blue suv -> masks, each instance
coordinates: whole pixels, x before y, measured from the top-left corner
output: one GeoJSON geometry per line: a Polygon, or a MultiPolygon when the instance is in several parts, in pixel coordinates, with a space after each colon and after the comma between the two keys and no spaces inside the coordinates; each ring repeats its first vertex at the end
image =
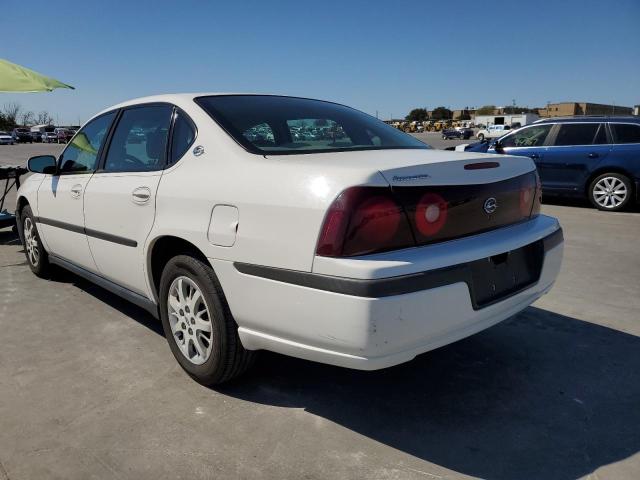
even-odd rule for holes
{"type": "Polygon", "coordinates": [[[640,117],[583,117],[545,119],[511,132],[489,145],[487,152],[492,153],[529,156],[536,162],[544,194],[587,197],[596,208],[607,211],[619,211],[640,200],[640,117]]]}

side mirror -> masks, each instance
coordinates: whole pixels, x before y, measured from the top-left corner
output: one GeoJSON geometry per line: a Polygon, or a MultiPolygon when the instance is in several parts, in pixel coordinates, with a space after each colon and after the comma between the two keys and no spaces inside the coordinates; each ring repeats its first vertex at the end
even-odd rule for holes
{"type": "Polygon", "coordinates": [[[28,161],[28,170],[34,173],[55,174],[57,169],[57,161],[55,156],[49,155],[41,155],[32,157],[28,161]]]}
{"type": "Polygon", "coordinates": [[[500,140],[496,140],[493,145],[494,150],[499,153],[503,153],[504,151],[504,147],[501,141],[500,140]]]}

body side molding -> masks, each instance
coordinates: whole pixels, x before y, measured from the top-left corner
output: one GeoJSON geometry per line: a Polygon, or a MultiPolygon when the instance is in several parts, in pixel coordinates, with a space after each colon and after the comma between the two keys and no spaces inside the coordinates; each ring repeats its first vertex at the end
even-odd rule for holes
{"type": "Polygon", "coordinates": [[[77,233],[79,233],[99,239],[131,247],[137,247],[137,241],[123,237],[91,229],[87,229],[84,227],[52,219],[37,217],[35,219],[37,223],[39,223],[63,229],[77,233]]]}

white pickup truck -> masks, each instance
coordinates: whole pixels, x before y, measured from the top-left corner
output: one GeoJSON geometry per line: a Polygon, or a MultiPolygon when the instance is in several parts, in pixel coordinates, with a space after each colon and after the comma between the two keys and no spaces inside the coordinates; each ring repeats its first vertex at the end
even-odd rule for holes
{"type": "Polygon", "coordinates": [[[508,125],[492,125],[488,127],[479,131],[476,136],[480,141],[484,140],[486,138],[497,138],[502,136],[506,134],[512,128],[508,125]]]}

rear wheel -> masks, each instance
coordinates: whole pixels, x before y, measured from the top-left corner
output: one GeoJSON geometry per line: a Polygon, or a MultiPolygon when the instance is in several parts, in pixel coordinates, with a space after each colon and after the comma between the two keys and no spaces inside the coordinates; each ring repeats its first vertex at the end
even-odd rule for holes
{"type": "Polygon", "coordinates": [[[485,139],[485,135],[481,133],[479,133],[477,138],[479,139],[477,140],[483,141],[485,139]]]}
{"type": "Polygon", "coordinates": [[[212,385],[225,382],[241,374],[248,369],[252,362],[255,354],[243,348],[237,332],[238,327],[232,316],[218,280],[210,265],[190,255],[180,255],[171,259],[164,268],[160,284],[161,318],[165,335],[176,359],[181,366],[190,376],[203,385],[212,385]]]}
{"type": "Polygon", "coordinates": [[[42,278],[48,278],[50,271],[50,265],[48,260],[48,256],[43,246],[38,233],[35,220],[32,213],[30,206],[26,206],[22,209],[21,218],[23,235],[24,249],[28,264],[33,273],[42,278]]]}
{"type": "Polygon", "coordinates": [[[597,208],[604,211],[620,211],[626,208],[632,197],[632,185],[629,179],[624,175],[616,173],[606,173],[595,178],[591,183],[589,190],[589,198],[592,204],[597,208]]]}

